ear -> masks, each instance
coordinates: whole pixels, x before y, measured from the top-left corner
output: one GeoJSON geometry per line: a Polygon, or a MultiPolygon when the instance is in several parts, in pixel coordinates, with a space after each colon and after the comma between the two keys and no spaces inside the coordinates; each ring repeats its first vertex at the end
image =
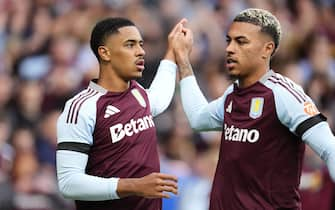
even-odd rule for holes
{"type": "Polygon", "coordinates": [[[110,52],[108,48],[104,46],[99,46],[98,49],[98,53],[102,61],[110,61],[110,52]]]}
{"type": "Polygon", "coordinates": [[[264,49],[262,57],[263,59],[270,58],[272,55],[275,49],[275,45],[273,41],[268,41],[270,42],[266,42],[264,46],[264,49]]]}

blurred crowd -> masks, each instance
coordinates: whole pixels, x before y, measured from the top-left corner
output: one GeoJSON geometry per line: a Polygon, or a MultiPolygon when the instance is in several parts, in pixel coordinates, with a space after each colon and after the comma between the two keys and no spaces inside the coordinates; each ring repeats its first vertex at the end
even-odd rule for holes
{"type": "MultiPolygon", "coordinates": [[[[286,75],[302,86],[313,99],[322,113],[326,115],[333,131],[335,130],[335,0],[329,0],[160,0],[0,0],[0,210],[73,210],[73,202],[62,197],[57,190],[55,167],[56,135],[55,124],[66,100],[87,86],[89,80],[98,76],[98,64],[89,46],[90,32],[96,21],[108,16],[123,16],[132,19],[140,29],[144,39],[146,55],[146,68],[143,78],[138,81],[146,88],[150,85],[160,60],[164,55],[167,42],[167,34],[175,23],[184,16],[188,19],[187,25],[194,31],[194,46],[191,56],[193,67],[198,81],[208,100],[219,97],[231,82],[225,73],[225,32],[232,18],[241,10],[250,7],[267,9],[276,15],[282,24],[283,34],[280,47],[272,61],[272,67],[275,71],[286,75]]],[[[163,201],[163,210],[207,210],[209,194],[218,156],[221,132],[196,133],[191,130],[181,106],[178,86],[172,103],[166,112],[155,119],[158,132],[162,171],[179,176],[179,195],[163,201]]],[[[324,163],[307,147],[300,186],[304,210],[328,210],[335,209],[335,185],[331,182],[324,163]]]]}

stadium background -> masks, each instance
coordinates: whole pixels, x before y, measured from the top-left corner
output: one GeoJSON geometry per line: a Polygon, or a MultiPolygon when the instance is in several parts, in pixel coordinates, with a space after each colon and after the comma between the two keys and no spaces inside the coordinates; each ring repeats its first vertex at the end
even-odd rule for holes
{"type": "MultiPolygon", "coordinates": [[[[55,174],[55,155],[56,141],[55,122],[66,100],[86,86],[88,81],[98,73],[97,62],[90,50],[88,42],[91,28],[96,21],[106,16],[124,16],[133,20],[139,27],[145,40],[146,60],[146,69],[143,79],[138,81],[147,88],[155,73],[156,68],[166,49],[167,35],[172,26],[183,16],[189,19],[188,25],[194,32],[195,42],[191,57],[194,70],[202,90],[208,99],[213,99],[221,95],[230,82],[225,74],[225,35],[228,24],[237,12],[248,7],[255,7],[267,9],[274,13],[282,23],[283,35],[281,45],[272,62],[273,69],[288,76],[303,87],[314,100],[322,112],[328,117],[328,121],[334,132],[335,106],[335,4],[334,0],[163,0],[0,0],[0,210],[73,210],[73,202],[63,199],[58,193],[55,174]]],[[[220,132],[195,133],[190,129],[181,106],[178,85],[176,94],[168,110],[154,120],[158,129],[161,168],[163,172],[175,174],[179,177],[180,194],[164,201],[164,210],[206,210],[208,205],[208,196],[216,164],[220,139],[220,132]]],[[[304,210],[326,210],[335,209],[335,186],[331,181],[323,163],[311,151],[307,149],[301,184],[304,210]]]]}

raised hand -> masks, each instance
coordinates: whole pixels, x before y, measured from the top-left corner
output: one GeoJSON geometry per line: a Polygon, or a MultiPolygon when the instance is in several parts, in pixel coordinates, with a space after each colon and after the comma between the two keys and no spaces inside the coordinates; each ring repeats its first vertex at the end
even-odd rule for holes
{"type": "Polygon", "coordinates": [[[167,52],[165,56],[165,59],[168,59],[173,61],[176,62],[175,57],[174,50],[174,46],[178,35],[179,36],[183,32],[184,24],[188,21],[184,18],[183,18],[175,25],[171,31],[168,36],[168,45],[167,52]]]}
{"type": "Polygon", "coordinates": [[[176,194],[178,193],[177,177],[171,175],[160,173],[152,173],[148,175],[141,178],[133,179],[120,179],[118,184],[118,188],[117,192],[120,197],[124,197],[128,196],[133,195],[149,198],[170,198],[169,192],[176,194]]]}
{"type": "Polygon", "coordinates": [[[176,34],[173,40],[172,46],[173,46],[174,53],[176,61],[176,62],[178,65],[178,66],[186,64],[188,65],[189,63],[189,57],[192,50],[193,42],[193,33],[190,29],[185,27],[186,21],[185,21],[180,25],[184,26],[176,34]]]}
{"type": "Polygon", "coordinates": [[[171,39],[171,46],[172,46],[175,58],[175,62],[177,63],[179,71],[179,78],[181,79],[185,77],[193,74],[192,66],[191,66],[189,58],[192,50],[193,42],[193,33],[189,28],[185,27],[187,20],[183,19],[180,23],[176,29],[176,31],[173,37],[173,39],[171,39]]]}

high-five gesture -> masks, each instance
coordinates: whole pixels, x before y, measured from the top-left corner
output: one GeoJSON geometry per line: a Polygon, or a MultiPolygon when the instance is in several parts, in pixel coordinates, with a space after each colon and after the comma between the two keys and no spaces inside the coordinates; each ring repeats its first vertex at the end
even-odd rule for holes
{"type": "Polygon", "coordinates": [[[184,25],[186,24],[187,20],[184,18],[177,23],[171,31],[168,36],[168,45],[167,52],[165,56],[165,59],[169,59],[170,60],[175,61],[175,57],[174,50],[180,43],[178,43],[179,38],[184,32],[184,25]]]}
{"type": "Polygon", "coordinates": [[[193,42],[193,33],[190,29],[186,27],[187,20],[186,19],[182,19],[177,26],[176,31],[176,32],[173,37],[171,44],[174,52],[175,58],[175,60],[177,64],[178,65],[180,78],[183,78],[189,75],[193,74],[192,68],[190,64],[189,58],[192,50],[193,42]]]}

